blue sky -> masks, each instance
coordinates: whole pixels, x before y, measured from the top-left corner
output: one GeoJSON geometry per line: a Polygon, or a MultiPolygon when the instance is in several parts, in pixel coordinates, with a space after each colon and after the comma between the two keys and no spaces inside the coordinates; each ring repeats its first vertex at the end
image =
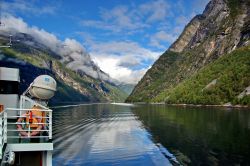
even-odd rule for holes
{"type": "Polygon", "coordinates": [[[37,27],[55,35],[58,39],[63,41],[66,38],[71,38],[77,40],[91,56],[91,57],[103,71],[107,72],[110,76],[127,83],[136,83],[153,63],[176,39],[182,31],[185,26],[196,14],[201,14],[209,0],[53,0],[32,0],[28,1],[20,0],[4,0],[2,3],[2,8],[4,12],[12,15],[15,17],[20,18],[31,27],[37,27]]]}

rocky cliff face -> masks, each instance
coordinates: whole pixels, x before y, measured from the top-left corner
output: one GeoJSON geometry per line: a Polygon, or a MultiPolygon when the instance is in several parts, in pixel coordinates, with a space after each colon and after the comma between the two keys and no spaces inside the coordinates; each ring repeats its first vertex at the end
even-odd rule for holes
{"type": "Polygon", "coordinates": [[[226,53],[228,53],[235,49],[241,45],[245,45],[249,38],[247,36],[248,33],[244,34],[243,26],[249,26],[249,7],[247,1],[242,1],[235,4],[231,8],[237,8],[237,15],[233,15],[233,9],[230,10],[230,4],[230,0],[212,0],[207,6],[203,14],[196,16],[186,27],[181,35],[178,39],[169,49],[169,51],[178,52],[186,52],[194,49],[201,46],[204,50],[203,54],[205,58],[204,61],[208,60],[214,57],[217,57],[226,53]],[[245,41],[241,40],[245,37],[245,41]]]}
{"type": "Polygon", "coordinates": [[[181,35],[173,45],[172,43],[172,45],[169,49],[170,51],[177,52],[182,52],[187,45],[188,45],[192,38],[195,34],[200,26],[202,17],[201,16],[198,16],[194,17],[191,21],[185,28],[182,34],[181,35]]]}
{"type": "Polygon", "coordinates": [[[80,85],[80,83],[75,81],[70,75],[67,71],[62,70],[58,64],[59,63],[53,62],[52,61],[51,72],[52,70],[55,74],[56,72],[57,77],[58,77],[67,85],[71,87],[77,91],[81,94],[89,97],[90,95],[86,88],[84,88],[84,87],[80,85]]]}
{"type": "Polygon", "coordinates": [[[203,68],[212,63],[224,55],[225,55],[240,47],[249,45],[250,35],[249,19],[250,5],[249,1],[241,0],[211,0],[202,14],[194,17],[191,21],[185,28],[181,35],[159,59],[155,63],[138,84],[130,96],[127,101],[131,102],[140,101],[152,101],[157,97],[159,101],[163,101],[167,102],[168,95],[163,95],[165,98],[158,98],[159,94],[163,93],[168,94],[169,91],[173,90],[176,86],[197,73],[203,68]]]}

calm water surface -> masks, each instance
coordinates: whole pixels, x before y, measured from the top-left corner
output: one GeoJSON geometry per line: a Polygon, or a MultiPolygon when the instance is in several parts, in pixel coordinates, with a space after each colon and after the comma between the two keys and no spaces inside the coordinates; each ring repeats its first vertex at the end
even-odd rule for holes
{"type": "Polygon", "coordinates": [[[173,107],[162,105],[137,105],[131,106],[125,105],[103,104],[96,104],[92,105],[84,105],[80,106],[54,109],[53,116],[53,136],[54,142],[53,161],[53,165],[118,165],[194,165],[250,165],[250,110],[240,110],[209,108],[193,108],[173,107]]]}

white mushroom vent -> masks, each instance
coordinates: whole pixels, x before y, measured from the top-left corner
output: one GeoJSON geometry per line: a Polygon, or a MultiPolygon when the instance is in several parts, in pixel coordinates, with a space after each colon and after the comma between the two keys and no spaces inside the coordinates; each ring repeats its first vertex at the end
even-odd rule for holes
{"type": "Polygon", "coordinates": [[[30,89],[29,90],[29,94],[34,97],[39,98],[37,99],[47,100],[53,97],[55,93],[56,89],[56,81],[51,76],[45,75],[40,75],[35,79],[31,85],[30,89]]]}

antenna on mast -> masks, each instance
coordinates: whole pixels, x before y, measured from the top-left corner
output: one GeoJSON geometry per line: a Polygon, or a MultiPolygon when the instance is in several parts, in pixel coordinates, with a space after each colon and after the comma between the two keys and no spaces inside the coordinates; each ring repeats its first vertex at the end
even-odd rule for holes
{"type": "MultiPolygon", "coordinates": [[[[12,42],[18,42],[21,40],[12,40],[12,35],[9,35],[9,40],[7,44],[5,45],[0,45],[0,48],[9,48],[13,45],[12,42]]],[[[0,0],[0,27],[5,25],[2,21],[2,4],[3,6],[2,2],[4,1],[0,0]]]]}

